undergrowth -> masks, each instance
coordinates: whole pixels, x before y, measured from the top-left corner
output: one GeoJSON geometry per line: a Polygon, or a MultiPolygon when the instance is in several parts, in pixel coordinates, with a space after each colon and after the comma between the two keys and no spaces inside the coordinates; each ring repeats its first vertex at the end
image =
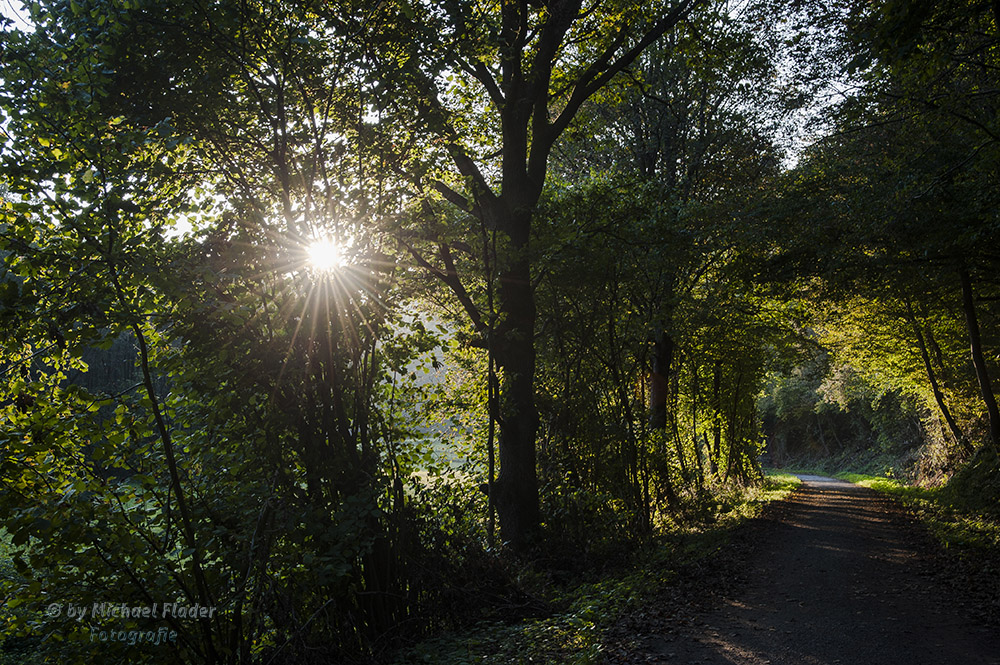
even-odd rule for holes
{"type": "MultiPolygon", "coordinates": [[[[595,580],[576,579],[559,585],[538,584],[545,596],[544,603],[549,609],[543,616],[511,622],[495,621],[479,624],[468,630],[440,635],[409,649],[394,661],[396,665],[414,665],[430,663],[437,665],[479,664],[564,663],[583,665],[600,662],[603,658],[603,633],[622,613],[651,597],[676,577],[675,571],[684,564],[711,555],[725,543],[734,528],[760,515],[764,504],[788,496],[801,481],[789,474],[768,475],[762,485],[705,496],[686,516],[683,523],[656,537],[651,544],[635,553],[631,564],[617,570],[605,571],[595,580]]],[[[530,571],[525,577],[545,578],[541,571],[530,571]]]]}

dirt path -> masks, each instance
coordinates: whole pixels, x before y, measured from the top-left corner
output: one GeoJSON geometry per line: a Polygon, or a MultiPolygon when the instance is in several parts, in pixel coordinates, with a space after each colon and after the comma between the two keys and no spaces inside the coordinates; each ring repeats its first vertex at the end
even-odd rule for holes
{"type": "Polygon", "coordinates": [[[650,611],[655,620],[632,620],[638,636],[609,659],[615,663],[784,664],[819,665],[1000,665],[1000,629],[970,619],[960,599],[936,577],[935,568],[942,565],[922,536],[894,504],[870,491],[839,480],[802,475],[803,487],[774,510],[761,538],[744,560],[735,562],[746,578],[701,607],[691,608],[692,599],[666,600],[662,612],[650,611]]]}

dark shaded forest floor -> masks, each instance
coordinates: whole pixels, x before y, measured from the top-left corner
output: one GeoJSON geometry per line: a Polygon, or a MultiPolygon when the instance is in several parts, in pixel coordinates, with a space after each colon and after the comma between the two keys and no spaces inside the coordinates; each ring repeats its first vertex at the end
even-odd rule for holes
{"type": "Polygon", "coordinates": [[[994,610],[999,592],[995,571],[976,570],[983,563],[963,564],[946,554],[930,534],[893,501],[851,483],[815,476],[802,476],[803,485],[790,499],[770,505],[762,518],[745,525],[724,550],[681,571],[680,581],[640,607],[626,612],[604,638],[607,661],[616,665],[644,663],[773,664],[1000,665],[1000,629],[994,610]]]}

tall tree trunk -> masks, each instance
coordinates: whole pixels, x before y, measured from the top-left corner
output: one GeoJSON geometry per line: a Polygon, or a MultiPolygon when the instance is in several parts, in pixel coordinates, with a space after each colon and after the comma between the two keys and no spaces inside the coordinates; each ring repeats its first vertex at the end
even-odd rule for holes
{"type": "Polygon", "coordinates": [[[687,463],[684,448],[684,443],[679,430],[679,415],[678,411],[679,397],[680,367],[682,363],[678,361],[678,367],[673,371],[669,385],[669,405],[667,409],[676,453],[680,466],[682,480],[686,483],[690,482],[691,476],[687,463]]]}
{"type": "Polygon", "coordinates": [[[972,360],[974,365],[983,400],[986,406],[988,417],[991,442],[995,449],[1000,449],[1000,410],[991,383],[983,350],[979,327],[975,308],[973,288],[970,275],[966,267],[962,266],[959,270],[962,289],[963,310],[965,314],[970,342],[972,360]]]}
{"type": "Polygon", "coordinates": [[[831,452],[825,438],[825,436],[821,421],[820,414],[815,412],[817,430],[819,438],[820,443],[822,446],[827,457],[831,457],[831,452]]]}
{"type": "Polygon", "coordinates": [[[699,389],[699,368],[697,362],[693,356],[691,360],[692,382],[691,408],[692,430],[692,443],[697,463],[698,481],[700,487],[704,487],[705,477],[705,470],[702,458],[702,451],[698,434],[698,410],[697,412],[699,389]]]}
{"type": "MultiPolygon", "coordinates": [[[[647,509],[643,499],[638,462],[638,447],[629,381],[623,379],[622,363],[618,345],[619,337],[613,311],[609,309],[607,322],[609,359],[608,366],[619,402],[620,418],[625,424],[626,435],[621,437],[619,455],[623,462],[622,481],[625,487],[625,495],[636,517],[635,524],[641,532],[646,532],[646,520],[643,516],[647,509]]],[[[616,296],[618,283],[616,274],[613,282],[614,288],[611,293],[613,300],[616,296]]]]}
{"type": "Polygon", "coordinates": [[[932,354],[931,358],[937,366],[940,372],[945,372],[946,370],[943,353],[933,333],[932,329],[929,327],[924,330],[928,349],[932,354]]]}
{"type": "Polygon", "coordinates": [[[728,451],[726,468],[724,479],[727,482],[732,473],[734,462],[738,453],[737,446],[742,447],[742,441],[738,438],[740,433],[738,422],[738,413],[742,380],[742,371],[737,370],[733,392],[733,402],[728,424],[728,440],[729,444],[728,451]]]}
{"type": "Polygon", "coordinates": [[[531,211],[529,207],[519,209],[501,229],[510,241],[509,251],[500,263],[499,276],[499,307],[500,319],[494,351],[497,364],[502,370],[499,406],[499,474],[494,484],[494,497],[502,537],[516,549],[523,549],[530,541],[540,522],[539,500],[535,440],[538,418],[535,402],[534,374],[536,358],[534,340],[536,309],[531,279],[528,245],[531,211]]]}
{"type": "MultiPolygon", "coordinates": [[[[143,379],[143,384],[159,437],[179,515],[184,543],[191,552],[192,560],[191,568],[195,582],[198,602],[207,608],[215,604],[204,572],[202,545],[198,542],[194,527],[195,519],[192,515],[181,480],[179,467],[176,458],[172,439],[155,387],[150,362],[148,342],[140,324],[140,315],[132,305],[122,285],[115,258],[110,247],[106,259],[118,303],[128,315],[128,326],[133,334],[139,350],[139,364],[143,379]]],[[[210,665],[220,661],[215,648],[214,626],[206,617],[198,620],[202,633],[204,661],[210,665]]]]}

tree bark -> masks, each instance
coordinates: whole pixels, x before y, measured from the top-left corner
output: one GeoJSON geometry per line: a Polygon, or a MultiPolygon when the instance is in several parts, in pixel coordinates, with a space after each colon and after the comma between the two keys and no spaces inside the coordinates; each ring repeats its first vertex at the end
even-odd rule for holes
{"type": "Polygon", "coordinates": [[[534,328],[537,314],[531,279],[529,248],[529,232],[532,213],[530,207],[522,207],[502,221],[500,228],[510,241],[509,249],[501,259],[499,269],[499,302],[500,322],[493,350],[497,364],[502,370],[499,410],[499,474],[494,484],[495,501],[502,538],[516,549],[523,549],[531,540],[540,522],[535,440],[538,422],[534,388],[535,362],[534,328]]]}
{"type": "Polygon", "coordinates": [[[649,423],[651,428],[662,430],[666,428],[667,422],[667,408],[669,388],[668,378],[672,367],[674,351],[674,343],[672,338],[665,330],[661,330],[654,343],[650,381],[650,392],[649,423]]]}
{"type": "Polygon", "coordinates": [[[963,310],[965,314],[970,342],[971,354],[982,396],[987,410],[991,443],[995,449],[1000,449],[1000,412],[995,395],[993,391],[983,350],[979,327],[975,308],[973,288],[970,275],[966,267],[962,266],[959,270],[962,289],[963,310]]]}

